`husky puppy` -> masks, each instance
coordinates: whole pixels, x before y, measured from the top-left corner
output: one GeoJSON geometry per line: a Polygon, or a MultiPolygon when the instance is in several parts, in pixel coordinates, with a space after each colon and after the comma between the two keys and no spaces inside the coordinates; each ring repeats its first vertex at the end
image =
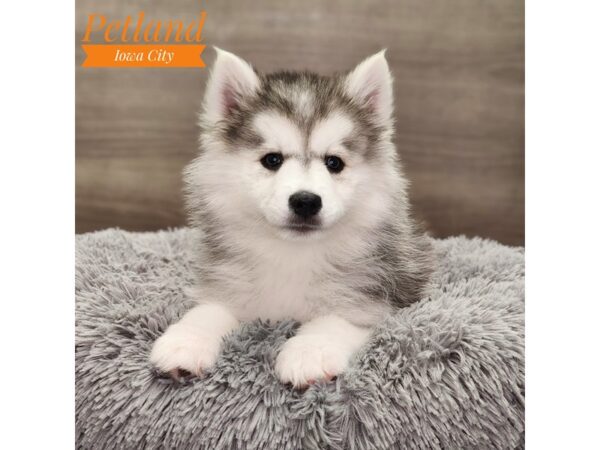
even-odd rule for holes
{"type": "Polygon", "coordinates": [[[301,387],[342,373],[356,351],[368,340],[371,331],[385,316],[422,298],[432,267],[429,242],[416,228],[410,215],[407,186],[393,141],[393,116],[392,77],[383,51],[371,56],[347,74],[329,77],[307,72],[280,72],[262,75],[237,56],[219,49],[207,87],[201,116],[200,155],[185,169],[186,197],[192,225],[199,229],[198,258],[198,285],[194,295],[198,303],[155,342],[150,361],[159,369],[178,377],[181,369],[200,376],[216,363],[223,337],[244,321],[293,318],[301,323],[296,335],[283,344],[274,366],[280,380],[301,387]]]}

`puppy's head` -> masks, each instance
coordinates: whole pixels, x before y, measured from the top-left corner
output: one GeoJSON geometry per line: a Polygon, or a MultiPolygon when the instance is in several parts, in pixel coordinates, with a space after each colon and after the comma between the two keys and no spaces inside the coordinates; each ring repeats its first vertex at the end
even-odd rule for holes
{"type": "Polygon", "coordinates": [[[327,77],[305,72],[280,72],[263,76],[255,72],[247,62],[228,52],[217,50],[217,56],[206,91],[201,119],[201,156],[188,168],[188,201],[222,224],[235,224],[266,230],[284,239],[317,239],[341,226],[371,227],[380,221],[390,208],[391,199],[401,187],[395,150],[391,143],[392,125],[392,81],[384,51],[369,57],[347,74],[327,77]]]}

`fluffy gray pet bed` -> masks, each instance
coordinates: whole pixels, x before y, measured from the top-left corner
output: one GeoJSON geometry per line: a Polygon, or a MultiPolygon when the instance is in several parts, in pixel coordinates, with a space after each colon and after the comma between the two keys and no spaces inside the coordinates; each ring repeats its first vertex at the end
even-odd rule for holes
{"type": "Polygon", "coordinates": [[[389,318],[379,327],[368,346],[358,356],[348,371],[331,384],[317,384],[302,393],[278,382],[273,367],[278,348],[298,327],[294,322],[248,324],[228,338],[215,370],[204,380],[195,379],[181,384],[157,374],[147,361],[152,342],[193,304],[184,295],[193,280],[191,230],[182,229],[168,232],[134,233],[112,230],[77,236],[76,305],[76,424],[78,448],[99,449],[167,448],[172,449],[353,449],[424,448],[462,449],[473,448],[518,448],[523,446],[524,424],[524,249],[507,247],[491,241],[461,237],[434,241],[440,261],[431,296],[389,318]]]}

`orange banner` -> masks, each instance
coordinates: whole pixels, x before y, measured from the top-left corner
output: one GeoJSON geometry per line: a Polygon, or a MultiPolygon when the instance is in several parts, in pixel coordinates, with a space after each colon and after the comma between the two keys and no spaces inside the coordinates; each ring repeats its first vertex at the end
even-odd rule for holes
{"type": "Polygon", "coordinates": [[[201,54],[206,45],[119,45],[88,45],[81,45],[87,56],[82,65],[84,67],[149,67],[160,68],[183,67],[205,67],[205,63],[201,58],[201,54]]]}

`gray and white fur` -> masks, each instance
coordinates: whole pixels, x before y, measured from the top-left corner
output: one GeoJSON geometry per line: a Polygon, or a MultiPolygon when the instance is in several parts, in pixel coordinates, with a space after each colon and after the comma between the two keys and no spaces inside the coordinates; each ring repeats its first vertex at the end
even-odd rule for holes
{"type": "Polygon", "coordinates": [[[302,323],[296,335],[283,344],[275,368],[280,379],[300,388],[321,379],[330,379],[343,371],[353,355],[368,339],[372,328],[395,309],[418,301],[424,294],[433,267],[428,239],[419,231],[411,217],[405,177],[393,141],[393,109],[392,80],[384,51],[369,57],[348,73],[327,77],[308,72],[281,72],[259,75],[248,63],[228,52],[219,50],[206,91],[200,122],[200,154],[185,170],[186,199],[192,225],[200,231],[198,246],[198,285],[193,294],[199,303],[155,342],[150,359],[158,368],[178,376],[180,368],[199,376],[215,364],[223,337],[245,320],[294,318],[302,323]]]}

